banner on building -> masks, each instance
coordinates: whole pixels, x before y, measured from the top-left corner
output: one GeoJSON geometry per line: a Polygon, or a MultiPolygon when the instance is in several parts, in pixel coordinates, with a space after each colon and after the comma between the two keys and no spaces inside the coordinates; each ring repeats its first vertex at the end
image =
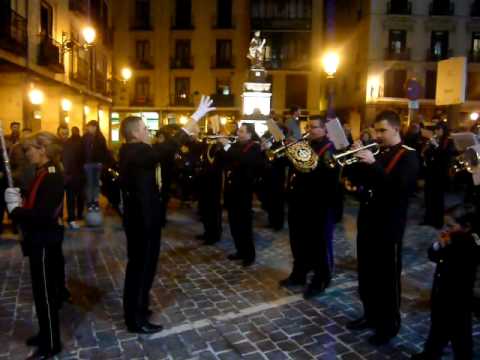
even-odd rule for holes
{"type": "Polygon", "coordinates": [[[436,97],[435,102],[437,106],[464,104],[465,99],[467,76],[467,61],[466,57],[455,57],[447,60],[439,61],[438,65],[436,91],[436,97]]]}

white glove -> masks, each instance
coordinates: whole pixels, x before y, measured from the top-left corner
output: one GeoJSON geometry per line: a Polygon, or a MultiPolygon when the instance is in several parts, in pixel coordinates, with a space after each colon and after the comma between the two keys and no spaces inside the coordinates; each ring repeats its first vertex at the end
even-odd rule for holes
{"type": "Polygon", "coordinates": [[[201,99],[196,111],[191,115],[191,117],[196,123],[208,113],[215,110],[217,109],[213,106],[212,108],[213,100],[211,100],[209,96],[206,96],[202,95],[201,99]]]}
{"type": "Polygon", "coordinates": [[[20,207],[22,204],[22,199],[19,188],[14,188],[10,187],[5,190],[5,200],[9,214],[10,213],[17,207],[20,207]]]}

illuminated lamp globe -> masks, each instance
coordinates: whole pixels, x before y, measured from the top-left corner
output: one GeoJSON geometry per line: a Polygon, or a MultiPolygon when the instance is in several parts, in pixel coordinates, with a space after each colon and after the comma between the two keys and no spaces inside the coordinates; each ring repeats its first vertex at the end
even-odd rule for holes
{"type": "Polygon", "coordinates": [[[94,28],[90,26],[86,26],[82,31],[82,34],[85,41],[87,45],[92,45],[94,42],[96,38],[96,32],[94,28]]]}
{"type": "Polygon", "coordinates": [[[44,94],[41,90],[33,88],[28,94],[29,99],[32,105],[41,105],[44,101],[44,94]]]}
{"type": "Polygon", "coordinates": [[[121,76],[124,81],[127,81],[131,79],[132,75],[132,70],[130,68],[126,67],[124,67],[121,71],[121,76]]]}
{"type": "Polygon", "coordinates": [[[322,62],[323,68],[328,77],[332,77],[334,76],[336,72],[340,62],[339,55],[333,52],[327,52],[322,59],[322,62]]]}
{"type": "Polygon", "coordinates": [[[71,111],[72,107],[72,102],[68,99],[65,98],[61,100],[61,106],[63,111],[67,112],[71,111]]]}
{"type": "Polygon", "coordinates": [[[477,121],[478,120],[480,116],[479,113],[475,112],[472,112],[470,115],[470,120],[475,121],[477,121]]]}

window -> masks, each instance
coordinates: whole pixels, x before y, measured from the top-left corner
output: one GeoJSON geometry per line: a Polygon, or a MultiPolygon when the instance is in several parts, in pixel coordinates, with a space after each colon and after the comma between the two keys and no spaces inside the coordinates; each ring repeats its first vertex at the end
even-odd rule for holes
{"type": "Polygon", "coordinates": [[[216,66],[219,67],[231,67],[232,65],[232,41],[230,40],[217,40],[216,45],[216,66]]]}
{"type": "Polygon", "coordinates": [[[428,99],[435,99],[436,95],[436,87],[437,75],[436,71],[428,70],[427,69],[425,76],[425,98],[428,99]]]}
{"type": "Polygon", "coordinates": [[[175,104],[178,105],[188,105],[191,103],[190,96],[190,78],[182,77],[177,77],[179,78],[175,78],[175,104]]]}
{"type": "Polygon", "coordinates": [[[311,18],[312,14],[312,0],[284,0],[280,1],[276,0],[257,0],[251,2],[251,14],[253,18],[271,18],[294,19],[300,19],[311,18]]]}
{"type": "Polygon", "coordinates": [[[273,32],[264,34],[267,39],[267,44],[265,52],[267,67],[274,69],[281,68],[304,68],[310,66],[310,57],[311,39],[309,33],[302,33],[290,32],[286,33],[278,32],[273,32]]]}
{"type": "Polygon", "coordinates": [[[141,63],[149,62],[150,60],[150,41],[148,40],[140,40],[136,41],[136,60],[141,63]]]}
{"type": "Polygon", "coordinates": [[[480,73],[478,72],[468,72],[467,81],[467,99],[470,100],[480,100],[480,73]]]}
{"type": "Polygon", "coordinates": [[[472,35],[471,54],[472,60],[475,61],[479,61],[480,59],[480,32],[473,32],[472,35]]]}
{"type": "Polygon", "coordinates": [[[434,31],[431,35],[431,56],[433,60],[437,60],[444,59],[448,57],[449,43],[449,33],[446,31],[434,31]]]}
{"type": "Polygon", "coordinates": [[[307,90],[308,80],[307,76],[303,75],[286,75],[286,87],[285,92],[286,96],[285,103],[287,107],[295,105],[299,106],[301,108],[307,108],[307,90]]]}
{"type": "Polygon", "coordinates": [[[406,31],[404,30],[390,30],[389,33],[389,50],[391,54],[401,54],[405,51],[406,45],[406,31]]]}
{"type": "Polygon", "coordinates": [[[147,30],[151,28],[150,21],[150,0],[135,0],[135,22],[134,27],[137,29],[142,29],[147,30]]]}
{"type": "Polygon", "coordinates": [[[401,98],[405,97],[404,85],[406,81],[406,70],[395,70],[391,69],[386,71],[385,76],[385,87],[384,96],[387,97],[401,98]]]}
{"type": "Polygon", "coordinates": [[[176,40],[175,43],[175,52],[174,67],[181,68],[190,67],[192,66],[191,61],[191,41],[188,39],[182,39],[180,40],[176,40]]]}
{"type": "Polygon", "coordinates": [[[135,99],[139,104],[146,103],[150,100],[150,81],[149,77],[137,77],[135,81],[135,99]]]}
{"type": "Polygon", "coordinates": [[[175,15],[175,28],[188,28],[186,29],[192,28],[192,5],[191,0],[176,0],[175,15]]]}
{"type": "Polygon", "coordinates": [[[219,95],[223,96],[227,96],[231,95],[231,82],[229,78],[217,78],[216,83],[216,94],[219,95]]]}
{"type": "Polygon", "coordinates": [[[53,9],[51,5],[44,1],[41,2],[40,17],[40,31],[41,35],[46,36],[50,38],[52,37],[53,29],[53,9]]]}
{"type": "Polygon", "coordinates": [[[217,0],[217,27],[220,28],[231,28],[232,26],[232,0],[217,0]]]}

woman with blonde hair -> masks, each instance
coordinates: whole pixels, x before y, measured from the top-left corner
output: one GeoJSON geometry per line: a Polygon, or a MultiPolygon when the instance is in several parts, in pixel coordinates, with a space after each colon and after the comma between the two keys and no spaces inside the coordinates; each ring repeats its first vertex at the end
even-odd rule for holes
{"type": "Polygon", "coordinates": [[[46,359],[52,357],[61,352],[60,329],[58,312],[64,287],[64,269],[63,256],[61,248],[64,232],[61,220],[64,190],[64,181],[61,165],[62,148],[58,138],[53,134],[46,132],[38,132],[23,140],[22,144],[28,161],[36,167],[36,175],[23,199],[19,188],[8,187],[5,192],[5,199],[11,218],[20,226],[23,235],[22,248],[24,255],[29,257],[33,295],[39,326],[39,333],[27,340],[27,345],[39,347],[28,359],[46,359]]]}

